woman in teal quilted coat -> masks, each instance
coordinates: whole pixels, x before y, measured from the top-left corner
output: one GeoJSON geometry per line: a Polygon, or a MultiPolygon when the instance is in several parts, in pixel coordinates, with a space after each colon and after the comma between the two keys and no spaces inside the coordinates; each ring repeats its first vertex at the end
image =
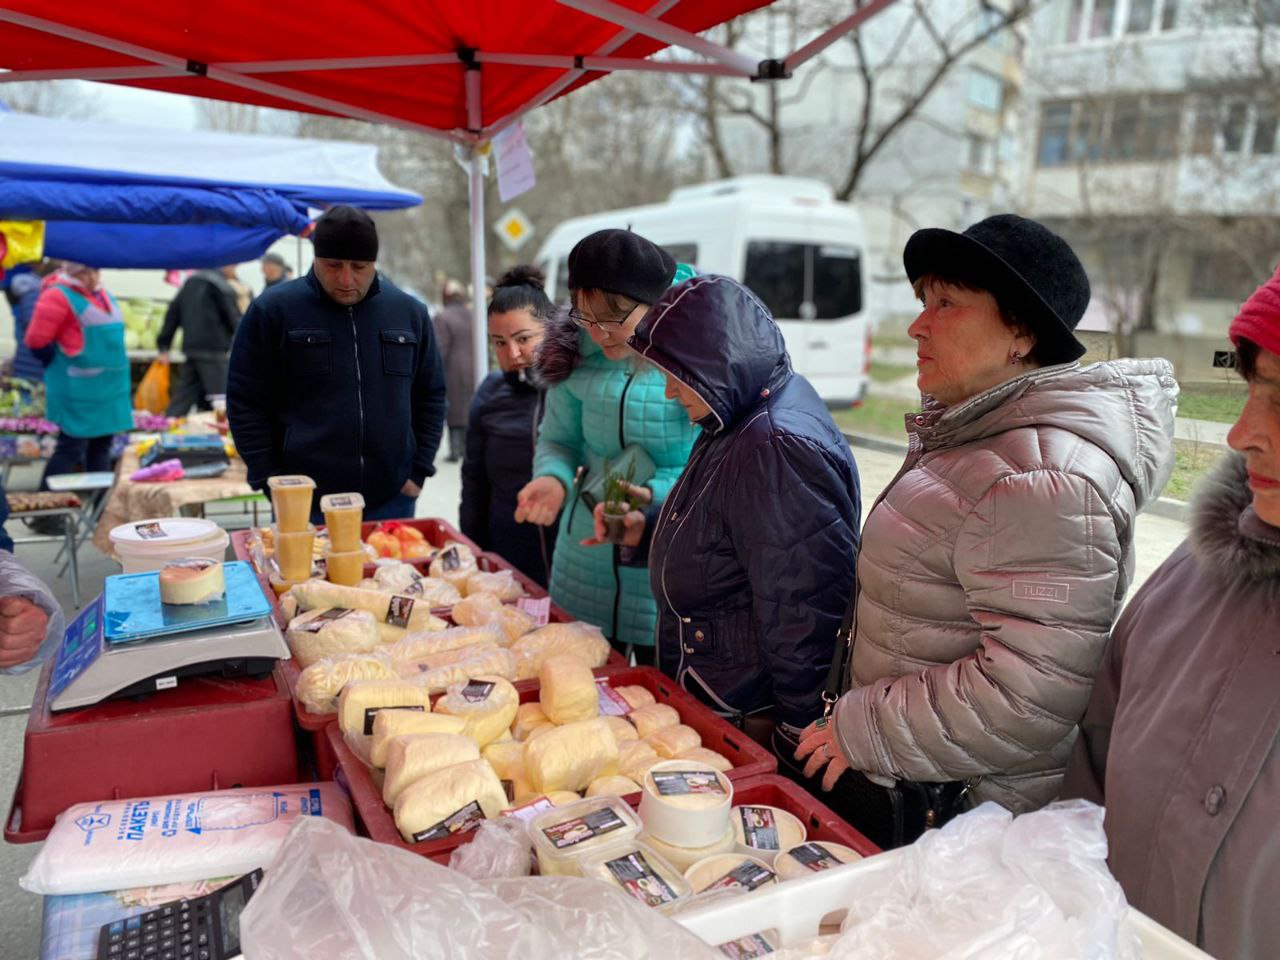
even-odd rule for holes
{"type": "Polygon", "coordinates": [[[550,591],[553,601],[581,620],[599,625],[618,648],[634,648],[638,661],[651,662],[657,610],[646,567],[622,566],[618,547],[607,549],[581,545],[594,535],[592,508],[579,497],[583,486],[598,478],[628,447],[639,446],[655,466],[654,474],[642,484],[660,504],[685,466],[696,432],[680,404],[665,397],[665,382],[658,370],[639,364],[624,342],[629,333],[668,286],[693,274],[655,245],[628,231],[610,230],[591,235],[576,245],[569,258],[569,285],[573,309],[549,322],[536,369],[548,386],[546,408],[536,448],[532,481],[519,494],[516,519],[550,526],[559,514],[559,534],[553,558],[550,591]]]}

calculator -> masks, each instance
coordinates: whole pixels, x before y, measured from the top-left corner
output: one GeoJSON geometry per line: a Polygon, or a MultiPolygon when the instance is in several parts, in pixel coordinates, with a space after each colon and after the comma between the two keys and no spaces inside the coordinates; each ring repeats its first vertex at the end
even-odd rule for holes
{"type": "Polygon", "coordinates": [[[100,930],[96,960],[227,960],[241,956],[239,923],[241,913],[262,880],[263,871],[258,869],[206,896],[165,904],[144,914],[104,925],[100,930]]]}

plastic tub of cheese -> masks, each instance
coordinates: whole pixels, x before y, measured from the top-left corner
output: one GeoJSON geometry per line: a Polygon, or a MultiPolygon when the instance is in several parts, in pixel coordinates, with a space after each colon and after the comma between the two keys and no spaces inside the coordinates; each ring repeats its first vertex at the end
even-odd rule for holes
{"type": "Polygon", "coordinates": [[[772,866],[779,852],[799,845],[807,841],[807,831],[802,820],[793,814],[781,808],[763,804],[744,804],[733,807],[730,818],[730,824],[735,834],[737,853],[755,856],[772,866]]]}
{"type": "Polygon", "coordinates": [[[173,560],[197,557],[220,561],[224,560],[229,536],[214,522],[197,518],[179,518],[167,517],[121,524],[110,531],[110,540],[125,574],[141,573],[159,570],[173,560]]]}
{"type": "Polygon", "coordinates": [[[665,843],[688,848],[702,847],[714,843],[724,835],[733,799],[733,785],[723,774],[709,765],[692,761],[675,759],[656,764],[646,774],[642,783],[639,815],[646,832],[665,843]]]}
{"type": "Polygon", "coordinates": [[[583,859],[581,863],[582,876],[613,884],[642,904],[652,907],[662,907],[687,897],[692,893],[688,881],[670,864],[649,846],[634,842],[611,846],[583,859]]]}
{"type": "Polygon", "coordinates": [[[773,869],[758,858],[741,854],[720,854],[700,860],[687,869],[684,875],[694,893],[713,890],[728,889],[748,892],[776,882],[778,878],[773,869]]]}
{"type": "Polygon", "coordinates": [[[538,859],[540,874],[550,876],[580,876],[584,859],[603,849],[633,842],[640,830],[640,822],[628,804],[614,797],[598,797],[546,811],[529,821],[529,831],[538,859]]]}

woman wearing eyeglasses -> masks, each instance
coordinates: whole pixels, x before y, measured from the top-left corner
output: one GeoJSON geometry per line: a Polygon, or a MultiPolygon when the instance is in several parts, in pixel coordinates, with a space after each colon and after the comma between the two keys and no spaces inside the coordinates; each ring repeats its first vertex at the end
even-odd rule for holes
{"type": "Polygon", "coordinates": [[[606,471],[631,467],[639,498],[661,503],[685,466],[696,432],[679,403],[666,398],[664,378],[653,368],[636,366],[626,341],[651,305],[673,284],[691,275],[658,246],[627,230],[604,230],[588,236],[574,247],[568,259],[571,310],[550,322],[537,361],[537,373],[549,387],[534,459],[533,479],[518,493],[516,520],[549,526],[559,521],[559,535],[553,557],[550,590],[553,600],[578,618],[599,625],[619,649],[632,649],[638,661],[651,663],[657,610],[646,567],[622,566],[619,549],[605,550],[581,545],[595,534],[592,513],[606,471]]]}

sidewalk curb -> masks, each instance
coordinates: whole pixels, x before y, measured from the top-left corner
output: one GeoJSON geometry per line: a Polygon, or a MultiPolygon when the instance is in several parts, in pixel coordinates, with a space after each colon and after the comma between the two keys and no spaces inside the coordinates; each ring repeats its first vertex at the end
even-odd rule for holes
{"type": "MultiPolygon", "coordinates": [[[[860,447],[884,453],[897,454],[905,456],[908,451],[908,446],[900,442],[878,437],[846,431],[841,431],[852,447],[860,447]]],[[[1145,512],[1168,519],[1186,523],[1190,522],[1190,508],[1187,502],[1167,497],[1161,497],[1147,506],[1145,512]]]]}

